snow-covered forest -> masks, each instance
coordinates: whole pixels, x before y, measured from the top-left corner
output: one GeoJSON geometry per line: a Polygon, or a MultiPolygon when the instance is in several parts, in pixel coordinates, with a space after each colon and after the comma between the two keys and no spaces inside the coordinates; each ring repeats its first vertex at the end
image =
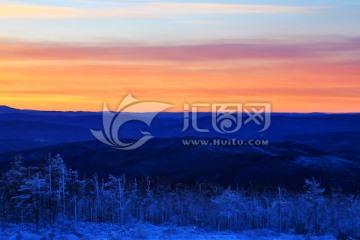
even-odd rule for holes
{"type": "Polygon", "coordinates": [[[256,231],[264,229],[281,234],[324,235],[356,237],[360,237],[360,195],[343,193],[341,190],[323,189],[315,179],[305,179],[303,192],[291,192],[281,187],[277,187],[259,192],[249,187],[245,189],[240,187],[226,188],[204,182],[188,186],[181,184],[175,184],[146,177],[139,179],[128,179],[124,176],[110,176],[106,179],[101,179],[97,176],[82,178],[77,171],[67,168],[62,158],[58,155],[50,158],[41,166],[33,167],[24,167],[21,156],[14,159],[9,170],[2,172],[0,180],[0,216],[2,231],[6,231],[9,226],[20,225],[31,225],[35,229],[49,228],[71,222],[94,224],[98,227],[111,225],[122,226],[137,224],[149,224],[153,226],[160,226],[166,224],[183,227],[188,227],[210,231],[228,231],[237,232],[256,231]]]}

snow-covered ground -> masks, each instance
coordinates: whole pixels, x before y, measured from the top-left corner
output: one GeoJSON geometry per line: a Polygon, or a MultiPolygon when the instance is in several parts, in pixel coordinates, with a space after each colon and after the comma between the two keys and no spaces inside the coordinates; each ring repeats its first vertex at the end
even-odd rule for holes
{"type": "Polygon", "coordinates": [[[19,226],[8,226],[4,231],[0,231],[0,239],[5,240],[68,240],[87,239],[91,240],[95,239],[104,240],[115,240],[119,239],[123,240],[138,239],[145,239],[158,240],[163,239],[169,240],[173,239],[182,240],[216,240],[218,239],[225,240],[239,239],[244,240],[256,239],[265,240],[277,239],[288,240],[335,240],[334,236],[321,236],[319,237],[284,234],[280,235],[270,231],[266,230],[248,231],[240,233],[227,232],[207,231],[191,227],[161,226],[155,226],[147,224],[140,224],[132,226],[120,226],[108,224],[103,224],[99,227],[97,224],[91,223],[70,223],[58,226],[51,228],[43,228],[37,232],[34,228],[34,226],[25,225],[19,226]]]}

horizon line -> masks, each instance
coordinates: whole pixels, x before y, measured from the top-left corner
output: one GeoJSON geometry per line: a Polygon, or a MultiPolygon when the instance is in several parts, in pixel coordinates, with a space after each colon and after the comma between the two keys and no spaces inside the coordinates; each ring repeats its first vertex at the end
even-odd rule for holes
{"type": "MultiPolygon", "coordinates": [[[[70,113],[103,113],[103,111],[96,111],[76,110],[63,110],[33,109],[25,109],[17,108],[6,105],[0,105],[0,115],[1,113],[1,109],[4,108],[17,111],[24,111],[41,112],[45,112],[70,113]]],[[[360,110],[359,112],[321,112],[317,111],[301,112],[274,112],[270,111],[271,114],[325,114],[323,115],[330,114],[360,114],[360,110]]],[[[186,112],[193,112],[191,111],[165,111],[160,113],[166,113],[173,114],[180,113],[182,114],[186,112]]],[[[136,114],[141,114],[154,113],[155,111],[132,112],[126,112],[126,111],[123,113],[136,114]]],[[[198,113],[213,113],[210,111],[198,111],[198,113]]],[[[116,111],[109,111],[112,112],[118,112],[116,111]]]]}

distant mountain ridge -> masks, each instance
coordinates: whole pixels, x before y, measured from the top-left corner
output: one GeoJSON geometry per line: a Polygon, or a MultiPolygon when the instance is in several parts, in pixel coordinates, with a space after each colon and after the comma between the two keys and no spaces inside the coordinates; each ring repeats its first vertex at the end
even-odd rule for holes
{"type": "MultiPolygon", "coordinates": [[[[23,110],[0,106],[0,165],[6,167],[13,157],[22,154],[27,164],[38,164],[46,158],[49,153],[61,154],[70,166],[86,174],[96,173],[105,177],[108,173],[119,174],[125,173],[132,177],[142,177],[148,175],[172,179],[176,181],[199,181],[208,180],[223,184],[250,183],[260,186],[265,184],[274,185],[278,184],[300,187],[303,182],[303,178],[315,176],[329,186],[342,186],[348,189],[359,189],[360,175],[360,113],[340,114],[313,113],[309,114],[285,113],[274,113],[269,130],[259,133],[261,127],[254,124],[245,125],[236,133],[223,135],[212,128],[211,113],[199,113],[198,127],[209,129],[209,133],[200,133],[192,129],[182,132],[183,124],[183,113],[160,113],[154,120],[150,128],[136,121],[125,124],[121,131],[121,137],[129,140],[139,138],[141,130],[150,132],[155,137],[138,149],[131,151],[122,151],[114,149],[96,140],[89,129],[99,130],[103,128],[102,113],[86,112],[62,112],[23,110]],[[180,142],[185,139],[236,139],[243,140],[256,139],[269,140],[269,146],[185,146],[180,142]]],[[[147,113],[127,113],[145,117],[147,113]]]]}
{"type": "MultiPolygon", "coordinates": [[[[155,138],[200,137],[208,138],[215,137],[222,137],[240,139],[266,139],[277,142],[290,141],[306,144],[325,150],[327,146],[331,146],[333,151],[359,149],[359,147],[354,143],[360,139],[360,114],[322,114],[318,113],[308,114],[297,114],[291,113],[273,114],[270,128],[266,131],[262,133],[258,132],[261,128],[255,124],[249,124],[244,126],[236,133],[224,135],[214,130],[212,126],[211,113],[199,113],[198,123],[199,127],[209,129],[209,133],[199,133],[192,129],[182,132],[183,126],[183,113],[160,113],[154,120],[150,128],[138,122],[130,122],[126,124],[122,130],[121,135],[124,138],[133,139],[139,136],[141,130],[146,131],[150,131],[155,138]]],[[[99,130],[103,129],[102,118],[102,113],[86,112],[56,112],[25,110],[20,110],[3,106],[0,109],[0,153],[12,151],[20,151],[43,146],[47,146],[64,142],[79,142],[96,140],[90,132],[90,129],[99,130]],[[22,144],[17,145],[11,144],[10,149],[8,143],[17,140],[22,144]]],[[[146,113],[128,113],[137,115],[146,117],[146,113]]]]}

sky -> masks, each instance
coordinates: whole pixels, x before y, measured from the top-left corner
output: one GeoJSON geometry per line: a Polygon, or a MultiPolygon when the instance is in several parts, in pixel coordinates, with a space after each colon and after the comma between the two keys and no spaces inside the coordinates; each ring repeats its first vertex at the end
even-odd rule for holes
{"type": "Polygon", "coordinates": [[[22,109],[77,111],[101,111],[104,103],[108,103],[110,108],[115,109],[121,100],[130,93],[138,99],[170,103],[176,105],[170,111],[182,111],[184,103],[249,103],[264,102],[271,103],[274,112],[360,112],[360,2],[356,0],[326,0],[312,1],[308,0],[218,1],[205,0],[183,1],[168,0],[148,1],[65,0],[61,1],[31,0],[24,1],[0,0],[0,104],[22,109]]]}

